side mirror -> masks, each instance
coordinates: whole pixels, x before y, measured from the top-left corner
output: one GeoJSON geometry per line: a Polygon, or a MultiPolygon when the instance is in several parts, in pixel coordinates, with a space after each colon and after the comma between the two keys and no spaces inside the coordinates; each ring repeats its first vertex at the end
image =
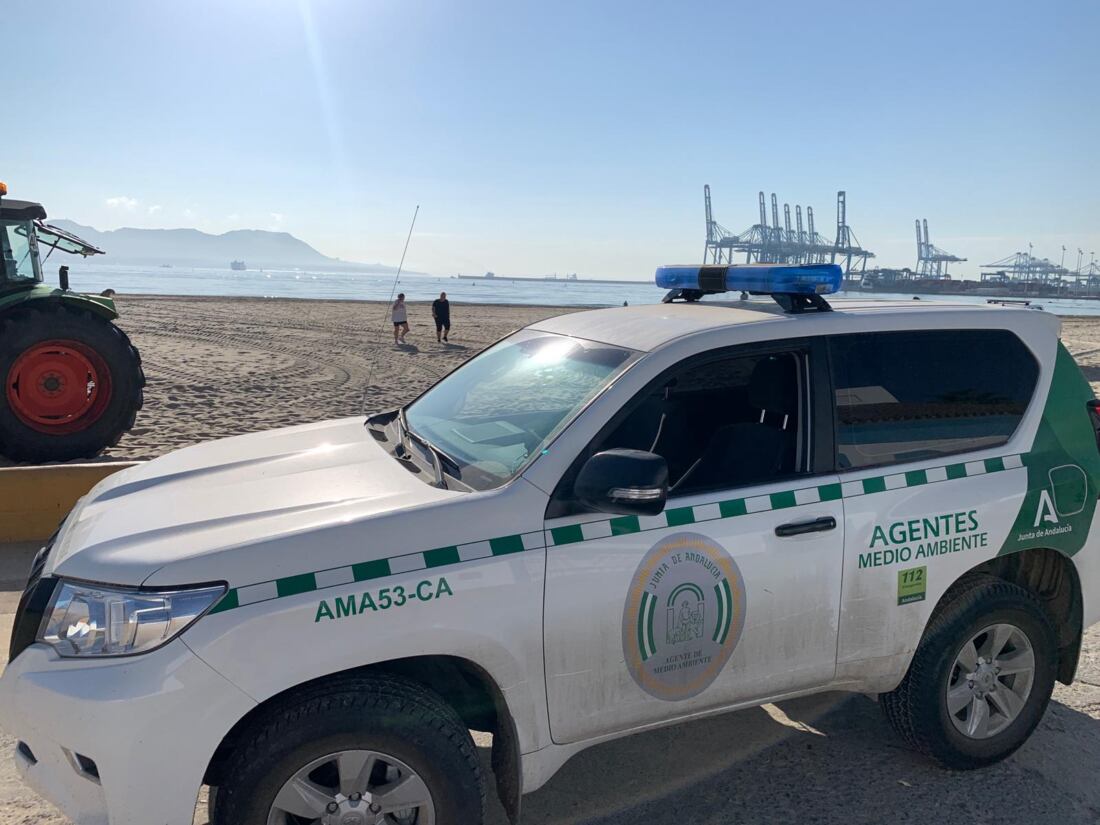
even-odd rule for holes
{"type": "Polygon", "coordinates": [[[613,449],[593,455],[582,467],[574,484],[574,494],[581,503],[597,511],[627,515],[657,515],[664,509],[668,491],[668,470],[665,458],[649,452],[627,449],[613,449]]]}

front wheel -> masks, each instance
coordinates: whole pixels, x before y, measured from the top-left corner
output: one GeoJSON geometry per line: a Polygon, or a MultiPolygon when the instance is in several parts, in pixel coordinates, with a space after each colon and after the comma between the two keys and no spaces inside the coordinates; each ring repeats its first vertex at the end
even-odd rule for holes
{"type": "Polygon", "coordinates": [[[482,822],[484,791],[476,749],[468,731],[454,710],[434,693],[410,681],[387,676],[344,677],[322,689],[292,701],[272,712],[242,739],[242,746],[232,756],[212,809],[211,825],[477,825],[482,822]]]}
{"type": "Polygon", "coordinates": [[[893,692],[880,695],[880,703],[891,725],[910,745],[953,769],[973,769],[1004,759],[1022,745],[1036,727],[1050,699],[1055,679],[1057,649],[1055,632],[1037,597],[1023,588],[991,576],[976,575],[959,582],[944,598],[944,604],[931,619],[904,680],[893,692]]]}

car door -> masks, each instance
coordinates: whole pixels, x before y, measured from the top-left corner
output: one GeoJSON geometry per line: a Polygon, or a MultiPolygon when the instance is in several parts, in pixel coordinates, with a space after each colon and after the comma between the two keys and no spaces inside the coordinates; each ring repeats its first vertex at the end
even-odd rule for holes
{"type": "Polygon", "coordinates": [[[548,510],[544,642],[551,733],[556,743],[574,742],[716,708],[775,697],[828,683],[834,676],[843,547],[843,512],[837,476],[819,470],[832,451],[831,400],[817,383],[829,380],[820,343],[806,340],[766,347],[737,347],[692,358],[655,381],[616,416],[575,463],[609,446],[647,449],[666,457],[673,486],[665,509],[655,517],[579,511],[572,499],[570,474],[563,478],[548,510]]]}
{"type": "Polygon", "coordinates": [[[942,329],[842,334],[829,339],[837,405],[837,465],[841,475],[846,514],[844,590],[838,656],[838,677],[868,689],[892,689],[904,672],[938,599],[958,578],[1029,532],[1059,531],[1067,518],[1082,510],[1087,486],[1082,469],[1055,456],[1046,463],[1057,466],[1048,475],[1035,455],[1024,461],[1032,447],[1037,415],[1027,427],[1024,416],[1034,396],[1040,372],[1039,360],[1014,333],[1001,329],[942,329]],[[1069,481],[1060,502],[1055,499],[1061,478],[1069,481]],[[1037,480],[1029,494],[1029,469],[1030,465],[1037,480]]]}

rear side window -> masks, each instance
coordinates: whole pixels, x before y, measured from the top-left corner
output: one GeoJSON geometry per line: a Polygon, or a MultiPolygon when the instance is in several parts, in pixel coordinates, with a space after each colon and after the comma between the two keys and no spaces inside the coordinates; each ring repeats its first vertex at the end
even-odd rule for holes
{"type": "Polygon", "coordinates": [[[837,466],[843,470],[918,461],[950,454],[993,447],[1006,443],[1015,431],[1035,390],[1039,365],[1020,339],[1005,330],[947,330],[858,334],[833,337],[829,343],[836,387],[837,423],[837,466]]]}

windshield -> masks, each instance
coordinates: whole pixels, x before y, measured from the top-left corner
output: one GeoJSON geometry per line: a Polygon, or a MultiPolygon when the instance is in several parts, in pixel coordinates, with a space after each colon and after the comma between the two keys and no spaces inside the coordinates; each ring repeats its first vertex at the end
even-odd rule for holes
{"type": "Polygon", "coordinates": [[[57,249],[70,254],[80,254],[86,258],[98,254],[104,254],[102,250],[73,234],[62,229],[38,221],[36,235],[37,243],[40,247],[44,246],[52,250],[57,249]]]}
{"type": "Polygon", "coordinates": [[[611,382],[635,354],[632,350],[589,341],[534,331],[523,331],[489,348],[431,388],[405,411],[409,428],[439,448],[459,465],[461,481],[476,489],[489,489],[510,480],[574,418],[581,408],[611,382]]]}
{"type": "Polygon", "coordinates": [[[0,221],[0,280],[9,281],[40,281],[37,250],[32,221],[0,221]]]}

